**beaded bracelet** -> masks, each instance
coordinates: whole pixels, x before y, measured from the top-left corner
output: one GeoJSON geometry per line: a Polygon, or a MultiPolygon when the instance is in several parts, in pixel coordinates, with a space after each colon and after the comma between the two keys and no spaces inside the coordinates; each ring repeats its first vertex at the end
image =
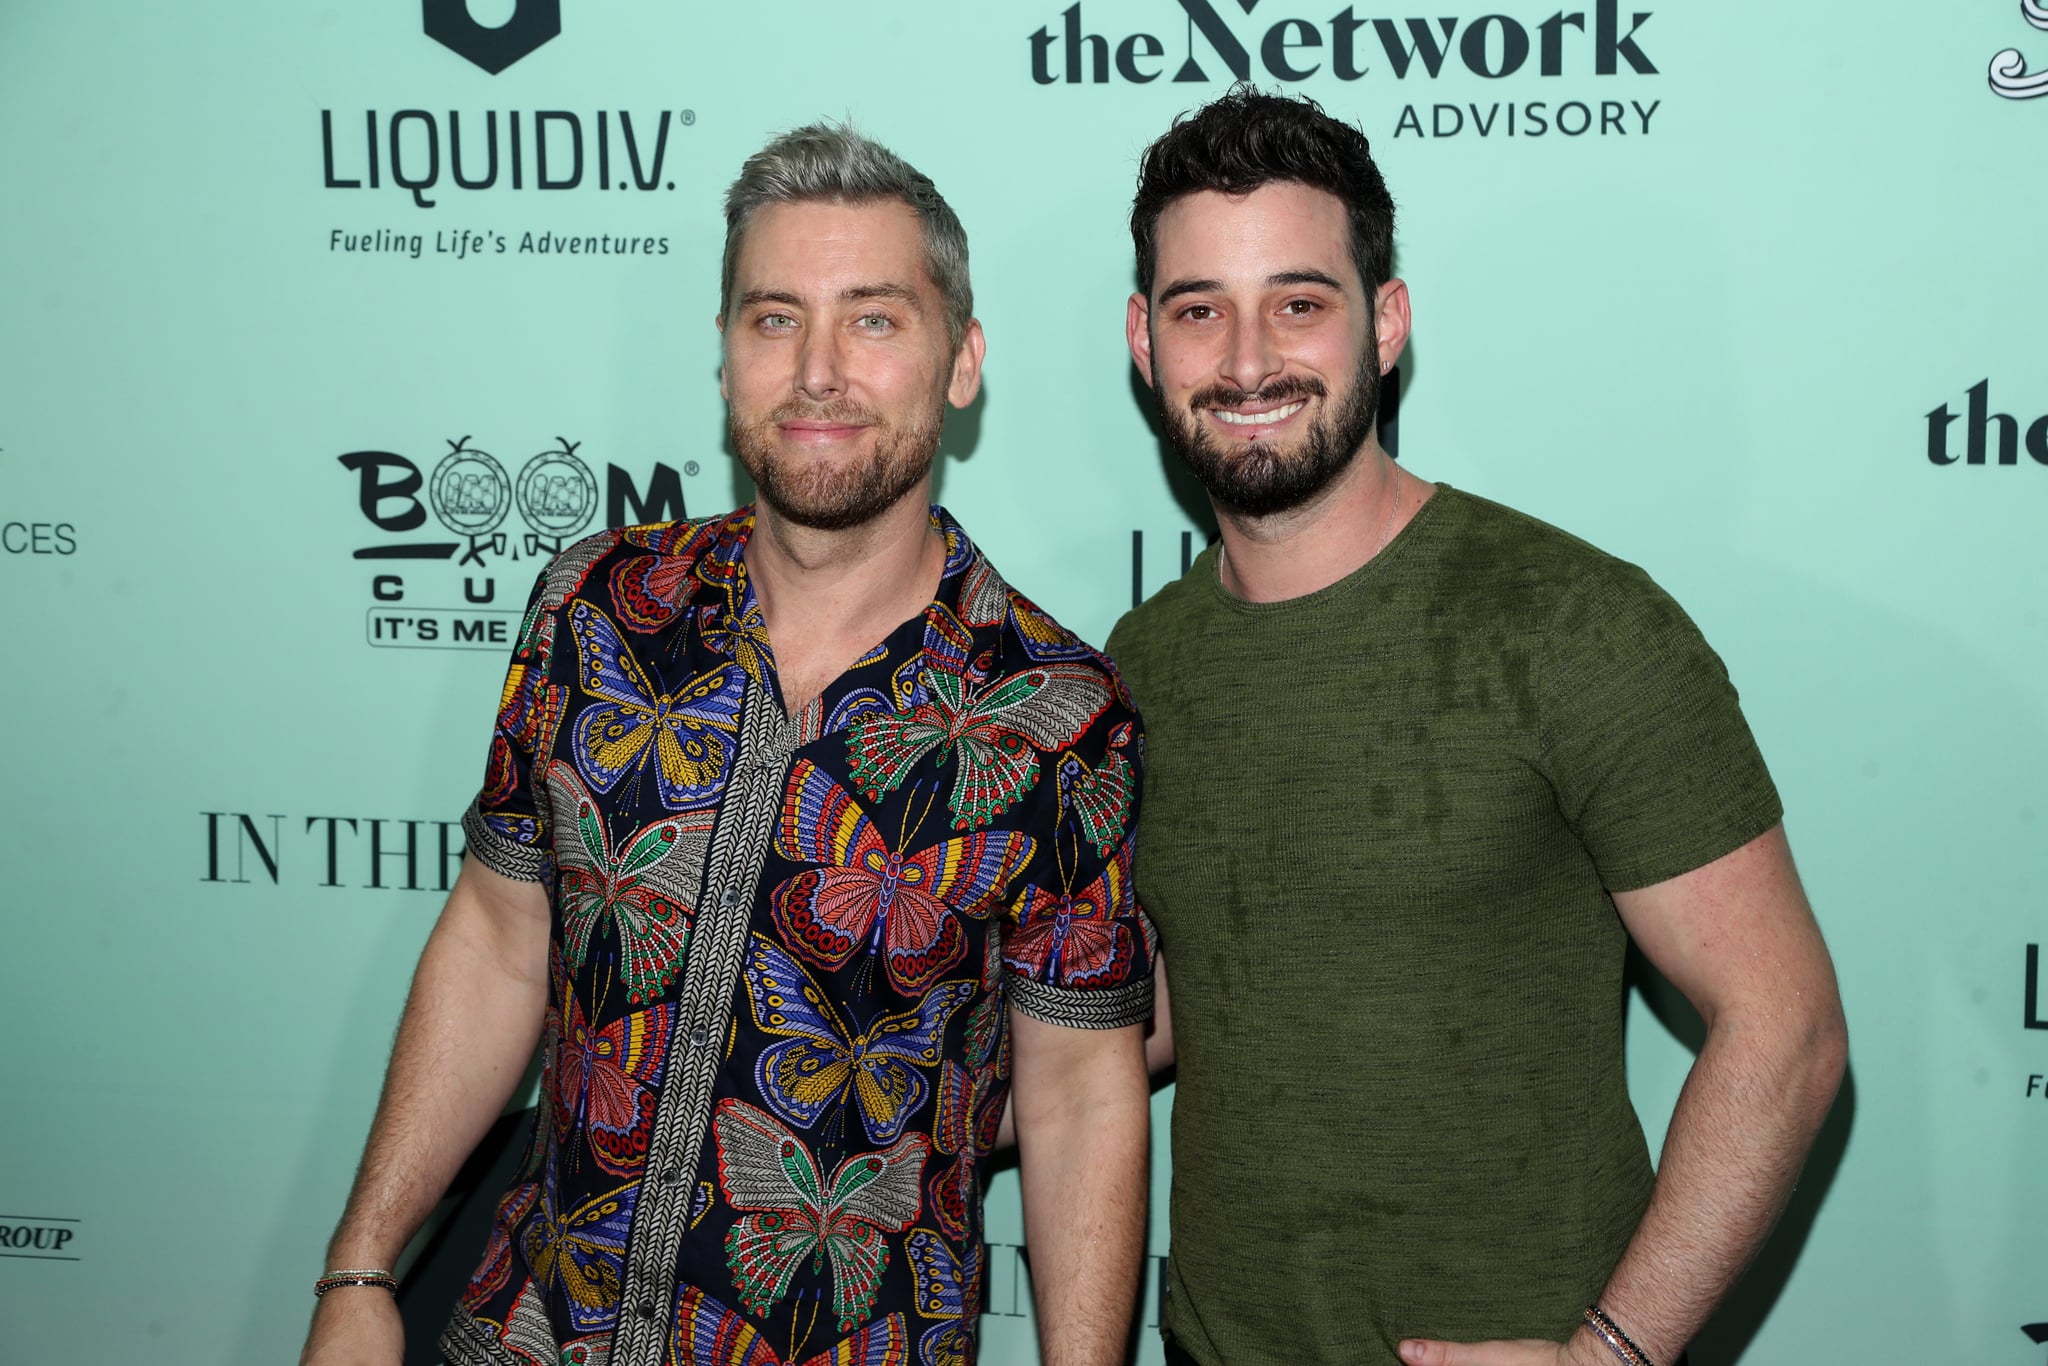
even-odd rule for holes
{"type": "Polygon", "coordinates": [[[316,1298],[324,1295],[331,1290],[344,1287],[371,1286],[383,1288],[395,1294],[399,1288],[398,1280],[390,1271],[382,1269],[347,1269],[331,1271],[316,1280],[314,1287],[316,1298]]]}
{"type": "Polygon", "coordinates": [[[1648,1355],[1630,1339],[1608,1315],[1596,1305],[1589,1305],[1583,1312],[1583,1319],[1596,1335],[1625,1366],[1655,1366],[1648,1355]]]}

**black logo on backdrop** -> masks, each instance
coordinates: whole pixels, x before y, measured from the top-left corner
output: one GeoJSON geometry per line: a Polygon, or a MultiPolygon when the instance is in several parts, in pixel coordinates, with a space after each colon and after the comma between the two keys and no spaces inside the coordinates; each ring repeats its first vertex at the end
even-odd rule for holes
{"type": "Polygon", "coordinates": [[[448,892],[467,847],[458,821],[334,816],[295,817],[209,810],[200,813],[205,819],[204,873],[199,880],[207,883],[280,885],[293,875],[316,886],[448,892]]]}
{"type": "MultiPolygon", "coordinates": [[[[1613,76],[1623,69],[1650,76],[1659,72],[1637,37],[1652,12],[1632,12],[1630,25],[1623,30],[1618,0],[1597,0],[1591,24],[1585,11],[1559,12],[1532,24],[1498,12],[1468,20],[1459,18],[1360,19],[1350,5],[1323,24],[1297,17],[1258,21],[1264,32],[1240,34],[1210,0],[1176,0],[1185,18],[1185,38],[1175,46],[1182,57],[1171,78],[1176,83],[1207,83],[1220,77],[1301,82],[1324,73],[1347,83],[1368,77],[1381,57],[1392,79],[1437,78],[1448,65],[1491,80],[1527,72],[1533,56],[1536,76],[1554,77],[1576,72],[1613,76]]],[[[1090,31],[1081,1],[1063,10],[1057,30],[1048,23],[1029,36],[1032,77],[1037,84],[1109,83],[1112,78],[1143,85],[1165,74],[1169,48],[1155,33],[1136,32],[1117,39],[1090,31]]],[[[1235,0],[1245,15],[1252,15],[1262,0],[1235,0]]]]}
{"type": "MultiPolygon", "coordinates": [[[[1992,58],[1988,73],[1989,84],[1994,92],[2009,99],[2022,100],[2048,95],[2048,69],[2029,73],[2026,57],[2016,49],[2008,48],[2000,51],[1992,58]]],[[[2048,7],[2037,0],[2020,0],[2020,8],[2025,21],[2037,29],[2048,31],[2048,7]]]]}
{"type": "MultiPolygon", "coordinates": [[[[689,108],[580,110],[562,107],[559,99],[541,99],[543,107],[509,111],[418,107],[362,111],[359,138],[352,112],[321,109],[322,183],[327,190],[395,190],[421,209],[436,209],[452,194],[487,191],[674,191],[677,187],[671,156],[673,130],[694,125],[697,113],[689,108]]],[[[496,74],[560,34],[560,0],[516,0],[509,20],[495,27],[476,21],[466,0],[423,0],[425,33],[484,70],[496,74]]],[[[657,234],[539,233],[479,225],[434,234],[432,255],[460,258],[509,253],[567,255],[668,255],[668,238],[657,234]]],[[[330,231],[331,252],[397,254],[418,258],[428,253],[424,234],[368,223],[330,231]]]]}
{"type": "MultiPolygon", "coordinates": [[[[398,538],[355,549],[353,559],[388,566],[370,578],[372,605],[365,614],[365,636],[372,646],[509,650],[528,584],[516,583],[501,600],[497,575],[499,564],[528,564],[526,578],[591,526],[602,506],[608,528],[686,517],[682,480],[674,468],[658,461],[642,483],[619,465],[605,465],[603,482],[567,438],[519,462],[516,476],[493,454],[464,437],[450,441],[428,470],[405,454],[363,449],[336,457],[357,478],[357,509],[374,530],[398,538]],[[454,600],[458,589],[463,607],[421,606],[419,601],[454,600]]],[[[696,475],[696,462],[685,462],[684,473],[696,475]]]]}
{"type": "Polygon", "coordinates": [[[70,522],[8,520],[0,523],[0,551],[9,556],[24,555],[47,555],[68,556],[77,552],[76,527],[70,522]]]}
{"type": "Polygon", "coordinates": [[[1927,414],[1927,459],[1939,467],[1958,464],[2016,466],[2023,445],[2032,462],[2048,467],[2048,414],[2035,418],[2025,427],[2023,439],[2020,419],[2006,413],[1992,411],[1988,378],[1968,387],[1960,413],[1947,402],[1927,414]],[[1961,453],[1957,453],[1952,427],[1959,422],[1963,425],[1961,453]]]}
{"type": "Polygon", "coordinates": [[[82,1227],[82,1221],[75,1218],[39,1217],[0,1215],[0,1258],[9,1258],[74,1262],[84,1260],[74,1244],[82,1227]]]}
{"type": "Polygon", "coordinates": [[[2023,1015],[2024,1028],[2028,1030],[2048,1030],[2048,1018],[2042,1018],[2042,981],[2040,945],[2030,944],[2025,947],[2025,977],[2023,1015]]]}
{"type": "MultiPolygon", "coordinates": [[[[2025,948],[2025,967],[2023,997],[2023,1029],[2030,1031],[2039,1030],[2048,1031],[2048,1018],[2043,1018],[2043,1004],[2041,953],[2039,944],[2027,944],[2025,948]]],[[[2024,1092],[2029,1099],[2038,1096],[2048,1099],[2048,1075],[2037,1073],[2029,1075],[2024,1092]]]]}
{"type": "MultiPolygon", "coordinates": [[[[1486,80],[1660,74],[1641,37],[1652,11],[1622,11],[1619,0],[1597,0],[1591,10],[1558,11],[1531,21],[1498,12],[1472,17],[1361,18],[1350,4],[1326,21],[1267,13],[1246,24],[1216,0],[1177,0],[1171,10],[1160,0],[1161,33],[1098,31],[1083,0],[1077,0],[1027,38],[1032,80],[1044,85],[1259,80],[1298,83],[1313,79],[1427,81],[1461,71],[1486,80]]],[[[1550,134],[1646,135],[1661,101],[1577,100],[1428,105],[1428,118],[1413,104],[1404,107],[1393,136],[1541,137],[1550,134]]],[[[1249,20],[1263,0],[1236,0],[1236,6],[1249,20]]]]}
{"type": "MultiPolygon", "coordinates": [[[[1596,0],[1588,10],[1559,10],[1542,19],[1495,12],[1471,18],[1361,18],[1351,5],[1324,21],[1265,13],[1247,23],[1217,0],[1157,0],[1164,33],[1100,31],[1081,0],[1029,36],[1031,79],[1041,86],[1154,82],[1162,78],[1199,84],[1228,80],[1426,82],[1461,73],[1486,79],[1657,76],[1657,65],[1641,39],[1652,10],[1623,10],[1619,0],[1596,0]]],[[[1547,99],[1404,105],[1392,131],[1395,137],[1613,137],[1646,136],[1663,102],[1608,98],[1547,99]]],[[[1237,0],[1247,19],[1263,0],[1237,0]]]]}
{"type": "Polygon", "coordinates": [[[451,190],[480,191],[498,188],[547,191],[596,190],[673,191],[677,187],[668,165],[672,129],[695,125],[694,109],[641,112],[599,109],[592,114],[556,109],[469,112],[408,108],[381,119],[377,110],[364,111],[360,143],[336,122],[335,110],[321,110],[321,139],[325,188],[332,190],[380,189],[387,180],[422,209],[434,209],[451,190]]]}
{"type": "Polygon", "coordinates": [[[470,14],[466,0],[422,0],[425,34],[494,76],[560,34],[561,28],[559,0],[517,0],[512,17],[494,28],[480,23],[470,14]]]}

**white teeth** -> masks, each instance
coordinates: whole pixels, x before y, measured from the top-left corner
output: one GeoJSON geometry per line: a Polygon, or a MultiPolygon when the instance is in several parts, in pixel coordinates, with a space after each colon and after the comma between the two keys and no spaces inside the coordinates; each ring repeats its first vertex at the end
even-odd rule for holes
{"type": "Polygon", "coordinates": [[[1305,405],[1305,400],[1299,400],[1267,412],[1251,414],[1239,413],[1221,409],[1211,410],[1220,420],[1230,425],[1251,426],[1271,425],[1283,421],[1297,412],[1305,405]]]}

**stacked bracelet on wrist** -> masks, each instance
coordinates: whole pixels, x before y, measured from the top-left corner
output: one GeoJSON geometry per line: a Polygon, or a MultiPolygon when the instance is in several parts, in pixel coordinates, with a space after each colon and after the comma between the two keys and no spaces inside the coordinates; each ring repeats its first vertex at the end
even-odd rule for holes
{"type": "Polygon", "coordinates": [[[1582,1312],[1584,1321],[1617,1358],[1628,1366],[1654,1366],[1651,1360],[1598,1305],[1590,1305],[1582,1312]]]}
{"type": "Polygon", "coordinates": [[[396,1293],[399,1287],[397,1279],[390,1271],[382,1269],[345,1269],[330,1271],[315,1281],[314,1290],[316,1297],[324,1296],[328,1291],[343,1287],[374,1286],[396,1293]]]}

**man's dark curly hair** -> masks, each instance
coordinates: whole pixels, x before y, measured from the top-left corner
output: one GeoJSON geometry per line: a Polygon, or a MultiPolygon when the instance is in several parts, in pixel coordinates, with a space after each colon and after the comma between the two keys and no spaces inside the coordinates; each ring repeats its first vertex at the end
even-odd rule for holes
{"type": "Polygon", "coordinates": [[[1394,205],[1359,127],[1331,118],[1313,99],[1266,94],[1246,82],[1189,114],[1184,114],[1142,154],[1131,220],[1141,291],[1151,297],[1157,260],[1156,223],[1165,206],[1184,195],[1207,189],[1240,196],[1272,182],[1297,182],[1335,195],[1347,208],[1353,257],[1367,293],[1391,278],[1394,205]]]}

